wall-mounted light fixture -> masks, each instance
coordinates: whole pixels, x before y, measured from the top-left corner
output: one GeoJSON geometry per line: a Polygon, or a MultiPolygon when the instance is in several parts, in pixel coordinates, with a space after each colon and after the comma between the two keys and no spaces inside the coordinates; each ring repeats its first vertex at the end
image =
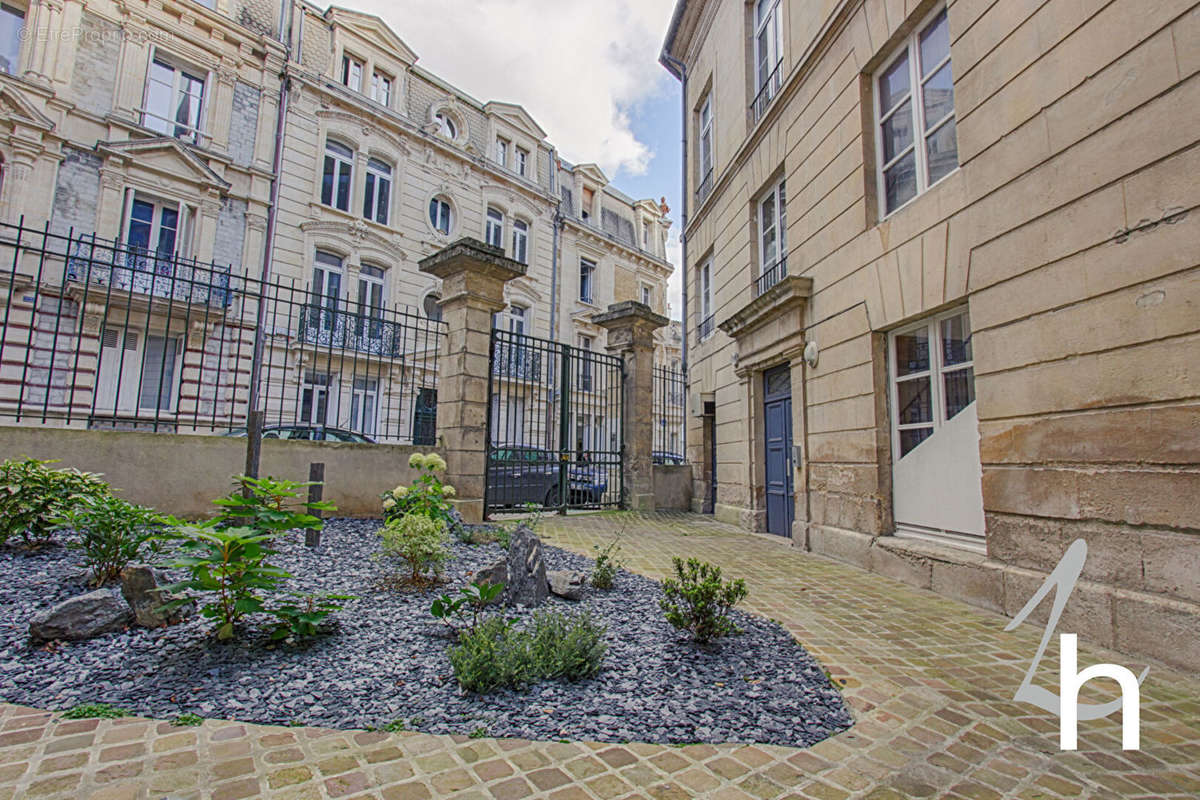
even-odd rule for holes
{"type": "Polygon", "coordinates": [[[817,366],[819,355],[819,349],[816,341],[809,341],[805,346],[803,356],[806,363],[811,369],[817,366]]]}

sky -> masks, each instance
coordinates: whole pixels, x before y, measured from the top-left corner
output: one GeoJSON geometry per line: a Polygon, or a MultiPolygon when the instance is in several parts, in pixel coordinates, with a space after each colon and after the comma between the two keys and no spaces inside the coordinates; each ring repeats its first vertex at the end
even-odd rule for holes
{"type": "Polygon", "coordinates": [[[563,158],[573,163],[598,163],[617,189],[636,199],[666,197],[675,224],[671,230],[667,257],[677,267],[670,284],[671,316],[678,319],[681,315],[679,230],[680,168],[680,127],[679,84],[657,62],[675,0],[363,0],[354,0],[347,5],[380,16],[419,57],[417,63],[483,103],[491,100],[520,103],[542,127],[563,158]]]}

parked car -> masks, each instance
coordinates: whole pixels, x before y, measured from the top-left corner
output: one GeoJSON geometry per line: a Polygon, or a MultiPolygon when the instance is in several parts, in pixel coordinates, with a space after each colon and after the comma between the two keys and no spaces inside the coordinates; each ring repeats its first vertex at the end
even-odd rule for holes
{"type": "Polygon", "coordinates": [[[681,465],[686,463],[682,455],[666,451],[652,451],[652,463],[666,465],[681,465]]]}
{"type": "MultiPolygon", "coordinates": [[[[324,426],[304,425],[268,425],[263,428],[263,439],[277,439],[315,441],[326,441],[371,444],[376,443],[373,439],[363,434],[341,429],[324,426]]],[[[247,430],[244,426],[224,432],[222,436],[243,437],[247,435],[247,430]]]]}
{"type": "MultiPolygon", "coordinates": [[[[558,505],[561,462],[558,452],[522,445],[497,445],[491,451],[487,467],[488,501],[492,507],[520,507],[530,503],[551,507],[558,505]]],[[[573,505],[600,503],[607,489],[607,483],[602,470],[592,466],[574,464],[568,471],[569,490],[568,503],[573,505]]]]}

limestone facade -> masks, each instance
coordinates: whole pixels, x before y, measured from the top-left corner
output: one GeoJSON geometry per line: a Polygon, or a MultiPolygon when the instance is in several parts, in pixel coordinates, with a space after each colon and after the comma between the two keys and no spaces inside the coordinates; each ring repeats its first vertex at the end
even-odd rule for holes
{"type": "Polygon", "coordinates": [[[1200,293],[1196,102],[1200,94],[1200,13],[1194,0],[1151,4],[1122,0],[1085,4],[903,0],[679,0],[661,61],[686,87],[689,192],[686,225],[689,358],[689,457],[696,466],[695,507],[752,530],[776,529],[804,547],[1011,614],[1018,610],[1075,538],[1086,538],[1091,553],[1065,629],[1118,648],[1173,659],[1174,642],[1200,628],[1200,293]]]}

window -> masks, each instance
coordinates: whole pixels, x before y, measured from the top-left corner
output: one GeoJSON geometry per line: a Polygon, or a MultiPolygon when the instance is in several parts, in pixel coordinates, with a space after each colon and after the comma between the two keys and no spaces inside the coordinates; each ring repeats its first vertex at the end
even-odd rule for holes
{"type": "Polygon", "coordinates": [[[200,70],[178,66],[159,53],[151,62],[146,95],[146,104],[141,124],[163,135],[195,140],[198,135],[205,90],[205,80],[200,70]]]}
{"type": "Polygon", "coordinates": [[[371,99],[384,106],[390,106],[392,87],[392,78],[382,72],[376,71],[372,75],[371,99]]]}
{"type": "Polygon", "coordinates": [[[529,238],[528,225],[525,221],[518,219],[514,219],[513,223],[512,240],[512,258],[517,261],[523,264],[528,264],[528,242],[529,238]]]}
{"type": "Polygon", "coordinates": [[[755,122],[759,119],[781,87],[782,83],[781,65],[782,59],[780,10],[780,0],[758,0],[755,10],[754,61],[754,74],[756,95],[753,106],[755,122]]]}
{"type": "Polygon", "coordinates": [[[331,378],[328,373],[305,371],[301,400],[300,423],[323,425],[327,422],[329,388],[331,384],[331,378]]]}
{"type": "Polygon", "coordinates": [[[354,153],[350,148],[331,140],[327,139],[321,193],[321,203],[345,211],[349,211],[354,153]]]}
{"type": "Polygon", "coordinates": [[[496,142],[496,161],[501,166],[507,166],[507,159],[509,146],[509,142],[502,138],[498,138],[496,142]]]}
{"type": "Polygon", "coordinates": [[[967,312],[961,308],[893,333],[891,337],[892,375],[893,443],[899,458],[903,458],[942,425],[975,401],[970,319],[967,312]]]}
{"type": "Polygon", "coordinates": [[[363,214],[364,218],[386,225],[388,223],[392,169],[387,163],[375,158],[369,158],[367,165],[363,214]]]}
{"type": "Polygon", "coordinates": [[[527,176],[528,159],[529,153],[524,148],[517,147],[515,150],[515,167],[517,174],[523,177],[527,176]]]}
{"type": "Polygon", "coordinates": [[[431,199],[429,209],[429,216],[431,224],[435,230],[444,235],[449,235],[453,225],[453,216],[451,207],[449,203],[445,198],[439,196],[431,199]]]}
{"type": "Polygon", "coordinates": [[[644,221],[642,227],[642,249],[648,251],[650,248],[650,224],[648,221],[644,221]]]}
{"type": "Polygon", "coordinates": [[[491,246],[503,249],[504,243],[503,228],[504,230],[504,216],[502,212],[492,207],[488,207],[486,214],[485,241],[491,246]]]}
{"type": "MultiPolygon", "coordinates": [[[[582,391],[593,391],[592,366],[592,359],[585,354],[578,362],[580,366],[579,387],[582,391]]],[[[593,337],[582,334],[577,334],[577,348],[590,353],[593,348],[593,337]]]]}
{"type": "Polygon", "coordinates": [[[652,287],[643,285],[641,288],[641,302],[648,306],[653,306],[653,292],[652,287]]]}
{"type": "Polygon", "coordinates": [[[10,74],[17,74],[18,64],[25,20],[25,10],[6,4],[0,3],[0,71],[10,74]]]}
{"type": "Polygon", "coordinates": [[[442,317],[441,298],[439,294],[431,292],[425,296],[422,302],[422,308],[426,317],[432,320],[441,321],[442,317]]]}
{"type": "Polygon", "coordinates": [[[355,335],[377,339],[382,335],[384,314],[384,278],[385,272],[381,268],[365,264],[360,267],[358,282],[358,303],[355,335]]]}
{"type": "Polygon", "coordinates": [[[580,259],[579,297],[580,301],[587,303],[593,303],[593,286],[596,264],[588,259],[580,259]]]}
{"type": "Polygon", "coordinates": [[[128,245],[138,253],[153,253],[160,258],[171,259],[176,255],[181,244],[180,227],[180,204],[152,200],[141,195],[134,195],[128,211],[128,225],[126,235],[128,245]]]}
{"type": "Polygon", "coordinates": [[[139,411],[174,411],[178,387],[177,378],[182,347],[179,338],[160,334],[142,334],[136,330],[105,327],[101,340],[101,351],[95,403],[96,410],[111,413],[135,413],[139,411]]]}
{"type": "Polygon", "coordinates": [[[699,151],[698,168],[699,172],[697,193],[699,202],[703,202],[710,192],[712,187],[712,178],[713,164],[711,95],[705,98],[699,113],[699,132],[698,143],[699,151]]]}
{"type": "Polygon", "coordinates": [[[376,432],[376,410],[378,406],[378,383],[377,379],[355,378],[352,385],[350,427],[351,431],[373,436],[376,432]]]}
{"type": "Polygon", "coordinates": [[[947,13],[943,9],[909,39],[882,71],[877,80],[877,159],[881,214],[887,216],[953,171],[958,165],[953,86],[947,13]]]}
{"type": "Polygon", "coordinates": [[[714,331],[711,274],[712,267],[711,260],[703,263],[699,268],[698,283],[700,298],[700,312],[701,322],[699,328],[699,340],[702,341],[710,336],[714,331]]]}
{"type": "Polygon", "coordinates": [[[363,66],[362,62],[346,53],[342,60],[342,67],[341,82],[353,91],[360,92],[362,87],[363,66]]]}
{"type": "Polygon", "coordinates": [[[785,182],[781,179],[758,203],[760,277],[756,282],[756,295],[760,295],[786,276],[786,201],[785,182]]]}
{"type": "Polygon", "coordinates": [[[505,330],[507,317],[507,330],[511,333],[521,335],[525,334],[528,308],[517,304],[512,304],[506,312],[496,312],[493,316],[493,328],[501,330],[505,330]]]}
{"type": "Polygon", "coordinates": [[[581,219],[586,220],[590,217],[591,211],[594,201],[595,194],[594,190],[588,187],[584,187],[582,193],[582,204],[580,212],[581,219]]]}
{"type": "Polygon", "coordinates": [[[163,336],[149,335],[145,337],[145,346],[142,361],[138,407],[143,410],[154,410],[169,411],[173,410],[175,397],[175,371],[180,349],[178,339],[163,336]]]}
{"type": "Polygon", "coordinates": [[[309,314],[309,327],[328,331],[333,329],[340,296],[340,287],[342,276],[342,260],[337,255],[318,250],[315,254],[314,276],[312,288],[312,308],[309,314]]]}
{"type": "Polygon", "coordinates": [[[447,112],[439,112],[435,115],[434,119],[438,126],[438,132],[443,136],[449,139],[453,140],[457,138],[457,126],[447,112]]]}

